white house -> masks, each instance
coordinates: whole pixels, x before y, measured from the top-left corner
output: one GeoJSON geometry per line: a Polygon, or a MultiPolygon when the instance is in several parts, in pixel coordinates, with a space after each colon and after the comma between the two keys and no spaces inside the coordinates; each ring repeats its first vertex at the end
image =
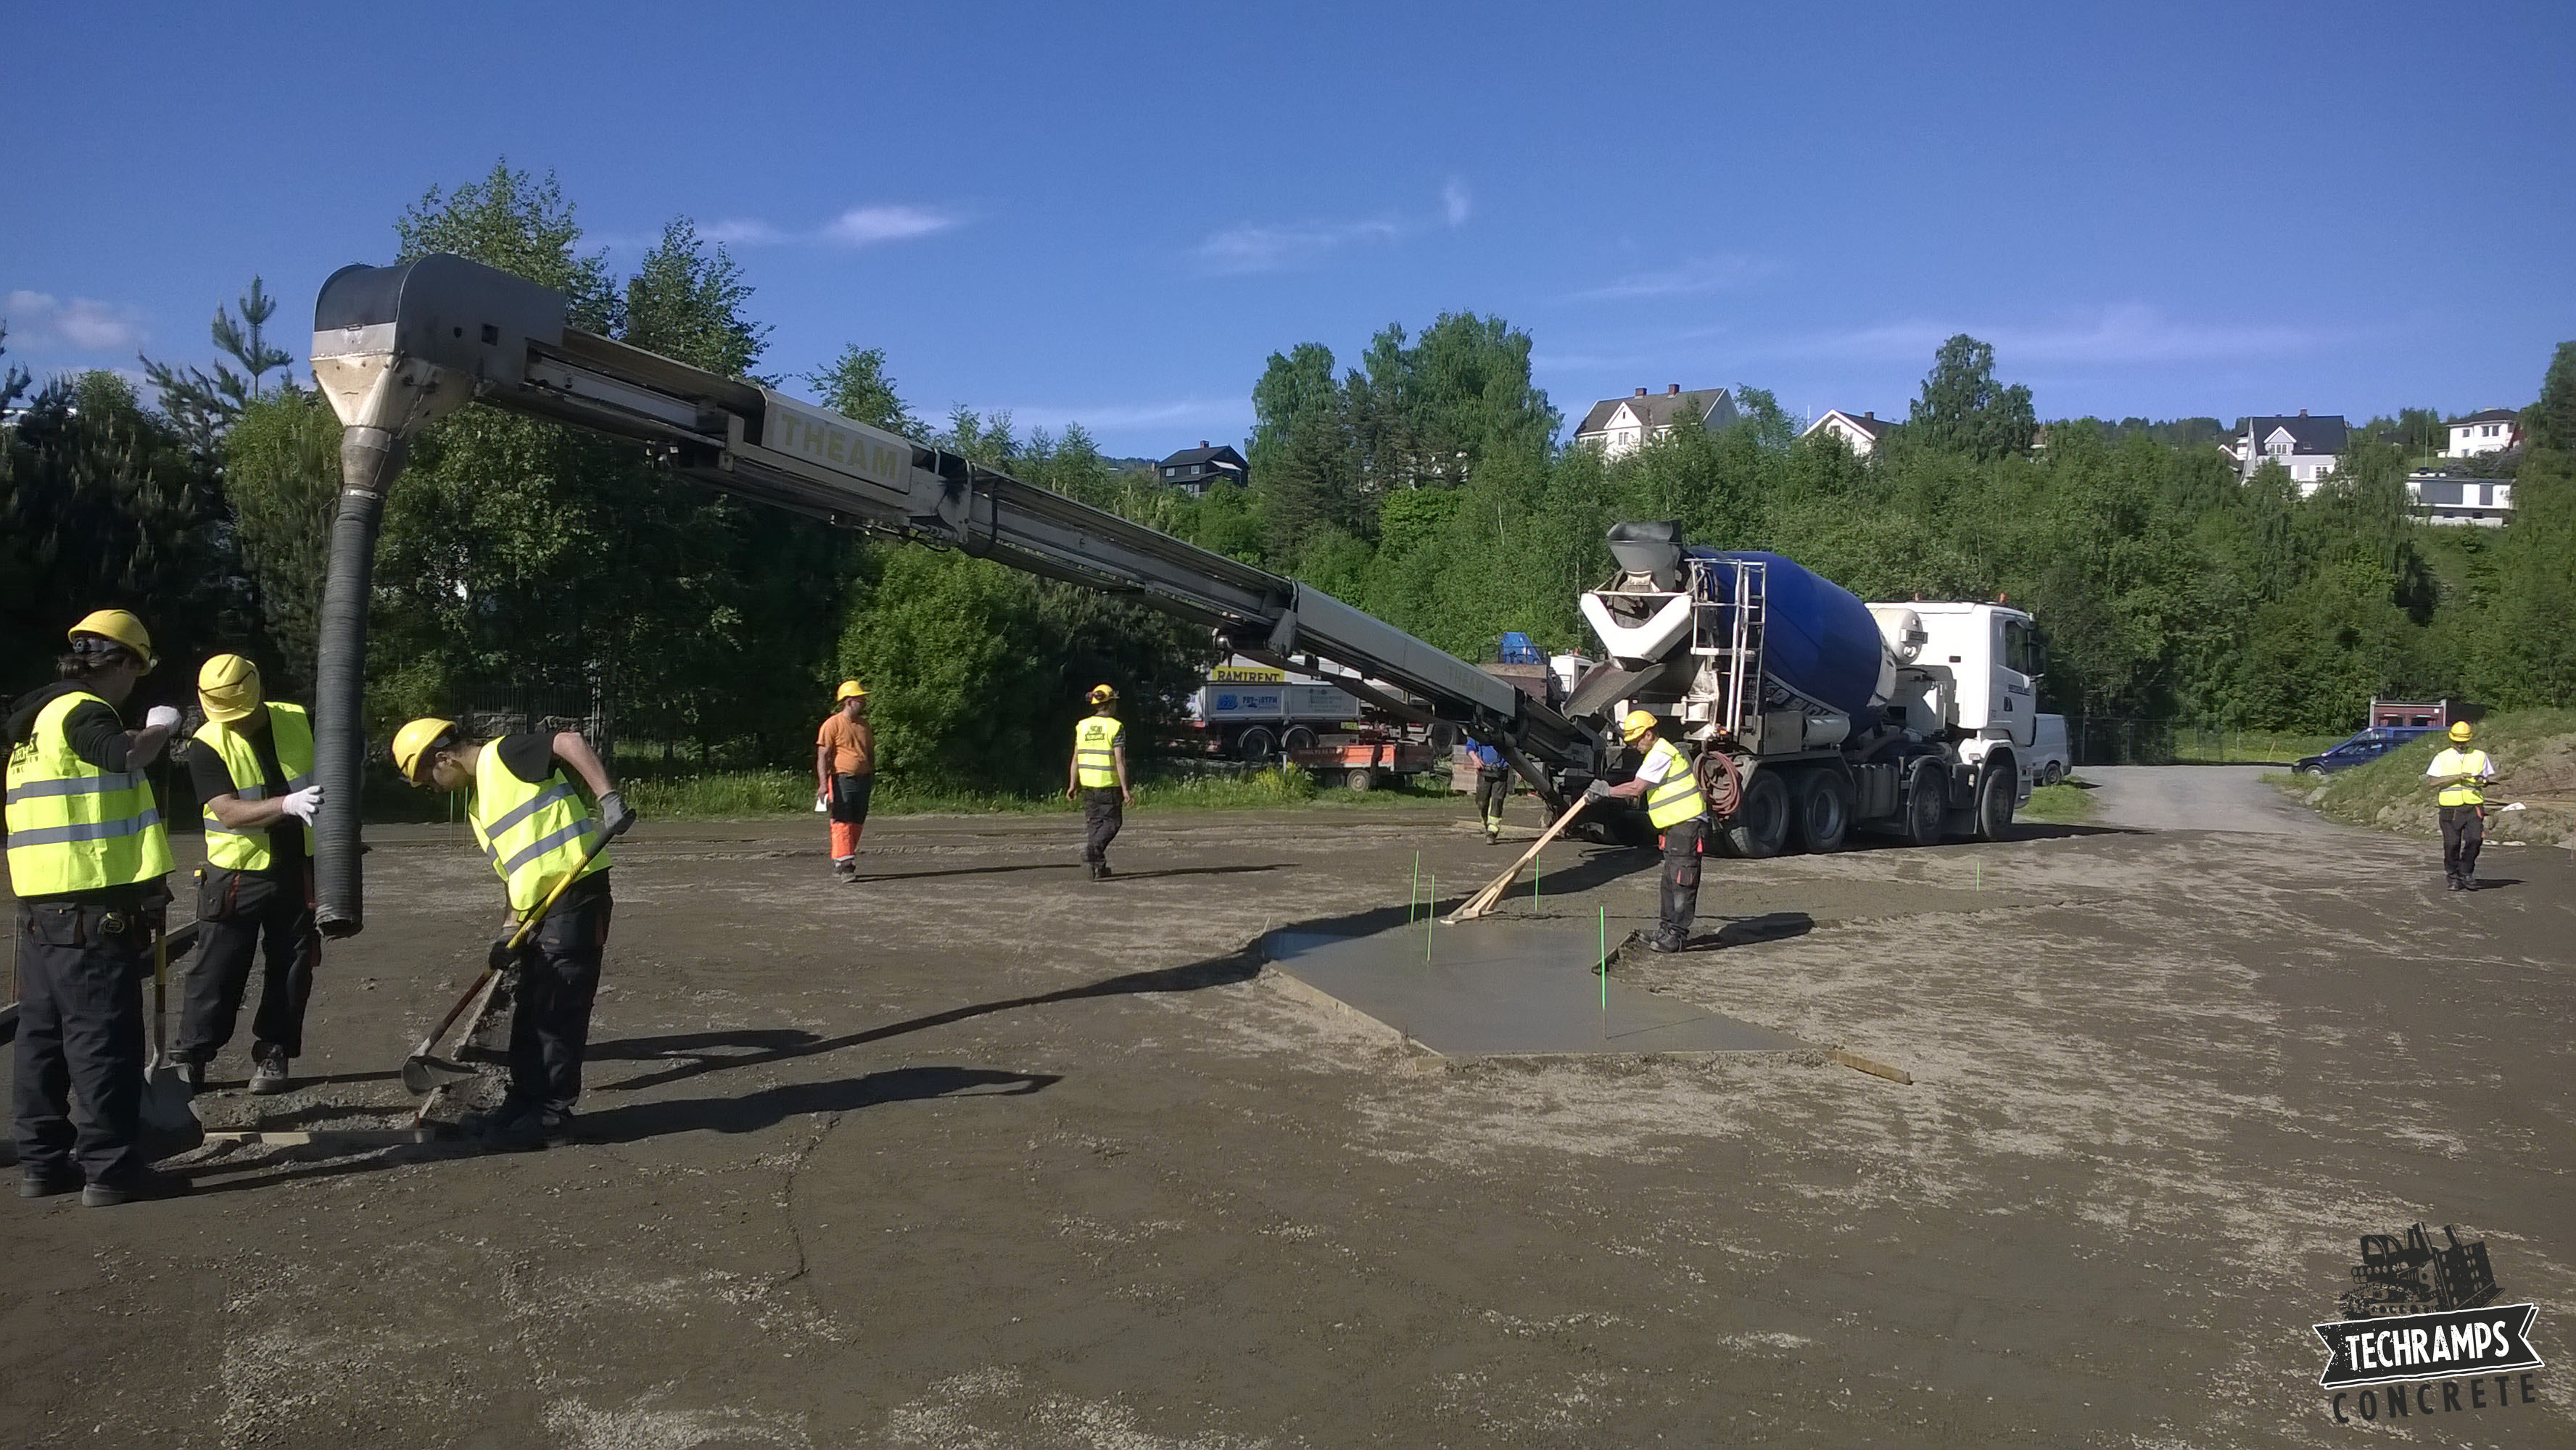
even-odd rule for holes
{"type": "Polygon", "coordinates": [[[2445,451],[2445,457],[2464,458],[2499,452],[2511,447],[2518,439],[2520,413],[2505,409],[2488,409],[2448,423],[2449,441],[2445,451]]]}
{"type": "Polygon", "coordinates": [[[1683,417],[1692,417],[1709,430],[1722,429],[1739,421],[1740,414],[1726,389],[1705,389],[1686,392],[1676,382],[1660,395],[1639,387],[1632,396],[1595,402],[1576,431],[1574,443],[1598,447],[1606,459],[1614,459],[1642,448],[1649,439],[1665,434],[1683,417]]]}
{"type": "Polygon", "coordinates": [[[1855,456],[1868,457],[1888,432],[1896,426],[1899,420],[1876,418],[1874,411],[1853,415],[1838,409],[1829,409],[1812,423],[1800,436],[1822,432],[1841,439],[1855,456]]]}
{"type": "Polygon", "coordinates": [[[2512,484],[2511,480],[2469,478],[2437,473],[2414,473],[2407,478],[2407,488],[2417,514],[2436,524],[2468,524],[2498,526],[2506,522],[2512,511],[2512,484]]]}
{"type": "Polygon", "coordinates": [[[2349,426],[2342,415],[2310,416],[2304,411],[2294,416],[2249,417],[2238,437],[2221,445],[2239,465],[2241,478],[2249,478],[2266,462],[2278,463],[2287,471],[2302,497],[2312,494],[2325,475],[2333,471],[2349,444],[2349,426]]]}

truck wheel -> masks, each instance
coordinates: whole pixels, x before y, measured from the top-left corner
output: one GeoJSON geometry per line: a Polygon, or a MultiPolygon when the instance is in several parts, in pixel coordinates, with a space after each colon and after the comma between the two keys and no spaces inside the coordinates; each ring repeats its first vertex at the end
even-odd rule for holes
{"type": "Polygon", "coordinates": [[[1237,741],[1237,756],[1245,762],[1257,765],[1269,763],[1276,757],[1278,750],[1277,739],[1267,727],[1253,727],[1242,732],[1237,741]]]}
{"type": "Polygon", "coordinates": [[[1288,728],[1281,737],[1281,749],[1290,752],[1313,748],[1316,743],[1315,732],[1304,726],[1294,726],[1288,728]]]}
{"type": "Polygon", "coordinates": [[[1946,780],[1943,772],[1936,769],[1919,769],[1914,773],[1907,792],[1902,817],[1902,836],[1909,844],[1924,846],[1939,844],[1946,814],[1946,780]]]}
{"type": "Polygon", "coordinates": [[[2062,763],[2052,760],[2044,767],[2042,784],[2052,786],[2060,783],[2064,779],[2066,771],[2062,763]]]}
{"type": "Polygon", "coordinates": [[[1765,859],[1781,853],[1789,830],[1790,802],[1786,786],[1777,770],[1757,770],[1744,782],[1740,807],[1718,834],[1730,854],[1741,859],[1765,859]]]}
{"type": "Polygon", "coordinates": [[[1376,773],[1372,768],[1361,767],[1348,770],[1345,779],[1345,784],[1350,791],[1363,793],[1374,789],[1376,784],[1376,773]]]}
{"type": "Polygon", "coordinates": [[[2016,764],[2008,754],[1996,752],[1987,756],[1980,774],[1975,811],[1975,834],[1980,841],[1999,842],[2009,838],[2017,791],[2016,764]]]}
{"type": "Polygon", "coordinates": [[[1803,771],[1790,789],[1791,804],[1789,840],[1793,850],[1822,854],[1841,849],[1851,823],[1853,804],[1849,785],[1831,769],[1816,768],[1803,771]]]}

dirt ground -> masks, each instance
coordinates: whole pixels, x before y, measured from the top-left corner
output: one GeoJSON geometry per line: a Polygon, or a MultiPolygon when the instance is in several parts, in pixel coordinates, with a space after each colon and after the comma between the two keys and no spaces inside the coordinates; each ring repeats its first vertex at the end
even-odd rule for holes
{"type": "MultiPolygon", "coordinates": [[[[1401,925],[1415,853],[1453,901],[1509,858],[1470,831],[1466,806],[1135,818],[1106,884],[1082,879],[1070,818],[921,818],[871,827],[860,885],[832,885],[813,821],[645,825],[617,853],[617,913],[577,1146],[511,1157],[429,1146],[334,1159],[243,1149],[195,1165],[196,1197],[104,1211],[7,1199],[10,1269],[0,1287],[0,1424],[26,1445],[245,1447],[1199,1447],[1403,1445],[2335,1445],[2367,1434],[2443,1444],[2576,1444],[2576,1062],[2570,1054],[2576,867],[2562,850],[2491,849],[2483,894],[2447,894],[2423,843],[2329,827],[2258,833],[2033,827],[2015,842],[1711,864],[1699,951],[1636,971],[1639,985],[1911,1070],[1910,1088],[1808,1057],[1441,1063],[1268,980],[1252,944],[1269,928],[1401,925]],[[2359,1235],[2422,1222],[2485,1240],[2507,1302],[2538,1302],[2536,1400],[2372,1424],[2335,1421],[2310,1324],[2334,1317],[2359,1235]]],[[[407,1103],[391,1070],[478,964],[498,903],[487,868],[444,828],[373,831],[367,933],[328,952],[297,1095],[252,1102],[237,1040],[206,1113],[294,1128],[381,1121],[407,1103]]],[[[1551,849],[1543,910],[1638,925],[1653,911],[1652,858],[1568,844],[1551,849]]]]}

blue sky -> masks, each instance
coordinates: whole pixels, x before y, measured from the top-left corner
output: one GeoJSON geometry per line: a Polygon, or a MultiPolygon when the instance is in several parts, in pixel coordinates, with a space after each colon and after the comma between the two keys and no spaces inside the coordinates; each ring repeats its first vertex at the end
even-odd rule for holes
{"type": "Polygon", "coordinates": [[[204,358],[210,313],[262,272],[300,356],[317,285],[338,264],[390,259],[393,218],[428,187],[475,179],[498,159],[557,175],[592,235],[623,265],[675,213],[729,239],[774,330],[767,371],[803,373],[851,342],[881,347],[916,410],[1009,409],[1023,426],[1084,421],[1110,453],[1154,455],[1249,427],[1248,391],[1269,352],[1314,339],[1350,360],[1378,327],[1463,309],[1503,315],[1535,336],[1539,379],[1571,419],[1593,399],[1666,384],[1769,386],[1794,410],[1904,411],[1940,337],[1965,329],[1996,344],[2002,375],[2032,385],[2043,417],[2468,409],[2529,402],[2553,344],[2576,336],[2576,7],[2448,5],[1545,7],[1498,5],[766,6],[19,6],[0,50],[0,117],[12,154],[0,193],[0,304],[12,358],[40,371],[204,358]]]}

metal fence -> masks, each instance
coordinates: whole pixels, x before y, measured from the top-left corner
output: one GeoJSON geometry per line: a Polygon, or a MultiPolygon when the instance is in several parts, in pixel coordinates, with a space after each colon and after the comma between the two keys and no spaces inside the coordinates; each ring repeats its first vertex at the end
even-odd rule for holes
{"type": "Polygon", "coordinates": [[[2303,756],[2319,753],[2341,739],[2341,735],[2315,735],[2185,721],[2171,718],[2068,715],[2067,724],[2072,766],[2194,763],[2289,764],[2303,756]]]}

